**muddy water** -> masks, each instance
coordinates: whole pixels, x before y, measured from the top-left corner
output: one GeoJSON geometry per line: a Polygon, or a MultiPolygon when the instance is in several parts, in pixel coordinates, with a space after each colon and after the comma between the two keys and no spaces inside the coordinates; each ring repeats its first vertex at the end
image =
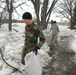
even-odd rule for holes
{"type": "MultiPolygon", "coordinates": [[[[73,39],[73,37],[62,37],[60,43],[59,41],[59,45],[58,46],[53,48],[53,54],[49,56],[53,57],[52,58],[52,59],[47,66],[43,68],[43,74],[41,75],[76,75],[76,63],[74,59],[76,55],[75,54],[75,53],[69,46],[71,42],[73,39]]],[[[51,49],[49,53],[50,55],[51,51],[51,49]]]]}

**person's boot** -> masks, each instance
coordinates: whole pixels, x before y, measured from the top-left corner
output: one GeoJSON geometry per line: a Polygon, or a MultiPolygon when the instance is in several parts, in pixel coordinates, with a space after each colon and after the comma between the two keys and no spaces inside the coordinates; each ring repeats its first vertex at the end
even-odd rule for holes
{"type": "Polygon", "coordinates": [[[54,48],[55,48],[53,44],[51,44],[50,46],[49,44],[50,50],[48,53],[51,57],[54,53],[54,48]]]}

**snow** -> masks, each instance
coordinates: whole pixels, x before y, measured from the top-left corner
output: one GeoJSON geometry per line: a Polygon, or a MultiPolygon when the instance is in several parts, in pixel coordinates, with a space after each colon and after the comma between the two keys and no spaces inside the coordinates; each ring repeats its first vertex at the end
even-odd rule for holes
{"type": "MultiPolygon", "coordinates": [[[[76,31],[75,33],[76,30],[71,30],[70,31],[69,26],[58,25],[60,31],[59,35],[60,33],[60,37],[61,35],[64,36],[64,35],[67,36],[72,35],[72,36],[76,35],[76,31]]],[[[46,27],[48,28],[43,31],[46,36],[47,36],[49,31],[50,31],[51,25],[50,24],[46,27]]]]}
{"type": "Polygon", "coordinates": [[[74,41],[73,39],[70,45],[71,49],[76,53],[76,34],[74,37],[75,37],[74,41]]]}
{"type": "MultiPolygon", "coordinates": [[[[14,29],[18,30],[19,32],[14,31],[14,30],[11,32],[8,31],[8,24],[6,24],[2,25],[1,29],[0,30],[0,48],[1,48],[4,55],[4,59],[10,64],[15,67],[20,69],[20,71],[23,66],[21,63],[21,53],[24,43],[24,39],[23,35],[24,37],[25,24],[23,23],[13,23],[12,25],[14,29]]],[[[37,57],[42,67],[46,66],[48,63],[50,59],[51,61],[52,57],[50,57],[47,53],[49,50],[48,44],[45,42],[41,48],[38,52],[38,53],[37,57]]],[[[57,25],[59,26],[60,34],[59,32],[60,36],[73,36],[75,39],[71,41],[70,45],[70,49],[71,47],[75,53],[76,51],[76,30],[71,30],[70,31],[69,26],[67,26],[57,25]]],[[[11,73],[12,72],[12,68],[8,67],[2,60],[0,55],[0,75],[18,75],[16,74],[21,75],[19,72],[11,73]]],[[[43,32],[45,36],[48,36],[49,30],[50,32],[50,27],[52,26],[48,25],[47,27],[48,28],[43,31],[43,32]]]]}

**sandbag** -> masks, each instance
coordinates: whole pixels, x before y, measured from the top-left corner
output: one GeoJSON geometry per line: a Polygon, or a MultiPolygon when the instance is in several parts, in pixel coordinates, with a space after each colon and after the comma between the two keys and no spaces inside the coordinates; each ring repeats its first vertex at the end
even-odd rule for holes
{"type": "Polygon", "coordinates": [[[57,42],[61,41],[60,40],[60,34],[58,32],[57,42]]]}
{"type": "Polygon", "coordinates": [[[51,40],[52,36],[52,32],[50,31],[45,38],[47,43],[49,44],[51,40]]]}
{"type": "Polygon", "coordinates": [[[25,58],[25,62],[24,73],[22,74],[27,75],[42,75],[42,68],[40,63],[36,56],[33,52],[31,52],[27,54],[25,58]]]}

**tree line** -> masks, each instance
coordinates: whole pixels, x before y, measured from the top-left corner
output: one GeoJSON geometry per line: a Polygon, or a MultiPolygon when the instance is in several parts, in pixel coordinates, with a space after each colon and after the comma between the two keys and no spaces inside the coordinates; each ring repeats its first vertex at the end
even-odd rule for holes
{"type": "MultiPolygon", "coordinates": [[[[46,28],[48,24],[52,13],[55,14],[53,13],[58,13],[58,15],[57,16],[62,18],[65,17],[70,23],[70,29],[73,29],[75,25],[76,21],[76,14],[75,16],[76,12],[76,1],[74,0],[21,0],[23,1],[19,0],[0,0],[0,10],[1,8],[0,13],[0,24],[3,24],[4,23],[4,19],[5,21],[8,17],[9,22],[8,23],[8,27],[9,31],[12,31],[12,16],[14,12],[18,13],[16,14],[19,15],[17,9],[19,6],[22,10],[23,8],[22,7],[23,3],[24,5],[28,5],[27,4],[28,1],[32,3],[33,7],[33,8],[35,11],[36,19],[37,23],[40,27],[41,29],[45,29],[46,28]]],[[[28,8],[30,6],[31,7],[29,4],[28,8]]]]}

